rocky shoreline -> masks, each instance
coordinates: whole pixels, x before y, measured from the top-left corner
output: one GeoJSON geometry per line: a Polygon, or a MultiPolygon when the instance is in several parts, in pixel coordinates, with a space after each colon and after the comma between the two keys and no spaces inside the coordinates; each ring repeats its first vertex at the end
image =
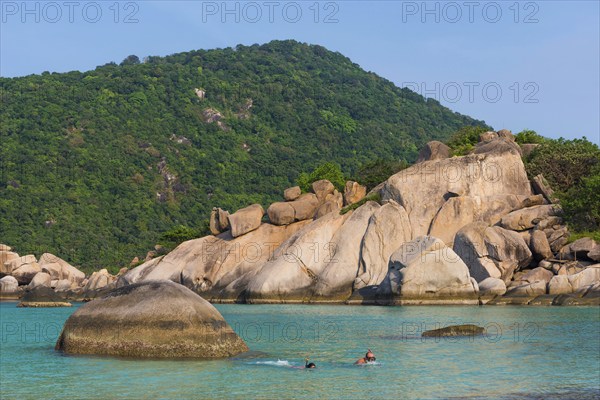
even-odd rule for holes
{"type": "Polygon", "coordinates": [[[44,288],[51,288],[59,299],[83,301],[99,297],[116,288],[152,280],[168,280],[184,285],[210,302],[262,304],[282,303],[392,305],[462,304],[517,305],[600,305],[600,244],[587,237],[568,244],[570,234],[551,190],[541,175],[529,181],[521,158],[522,150],[508,130],[484,133],[471,155],[450,158],[449,148],[438,142],[431,142],[422,150],[418,163],[392,176],[368,193],[365,187],[356,182],[348,181],[342,194],[327,180],[313,182],[311,193],[302,193],[299,187],[285,189],[282,201],[271,204],[265,211],[261,205],[255,204],[232,213],[215,207],[210,222],[212,235],[184,242],[168,254],[151,259],[130,270],[122,269],[116,277],[103,270],[87,276],[58,257],[46,253],[38,260],[32,255],[20,256],[3,244],[0,249],[0,298],[15,297],[44,288]]]}

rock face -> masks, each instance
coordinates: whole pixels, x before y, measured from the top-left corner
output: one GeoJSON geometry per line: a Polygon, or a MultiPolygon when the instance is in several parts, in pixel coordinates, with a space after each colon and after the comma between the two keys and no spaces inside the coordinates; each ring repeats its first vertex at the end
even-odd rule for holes
{"type": "Polygon", "coordinates": [[[410,240],[412,236],[410,222],[406,210],[392,199],[371,215],[364,237],[362,241],[361,246],[358,276],[355,280],[354,285],[355,290],[368,286],[377,285],[382,282],[386,275],[388,270],[388,264],[391,254],[404,243],[410,240]]]}
{"type": "Polygon", "coordinates": [[[367,195],[367,190],[366,186],[360,185],[359,183],[352,181],[347,181],[345,185],[344,196],[343,194],[344,205],[348,205],[353,204],[363,199],[367,195]]]}
{"type": "Polygon", "coordinates": [[[437,141],[428,142],[420,151],[417,162],[418,163],[425,161],[435,160],[440,159],[445,159],[450,158],[451,150],[448,146],[441,142],[437,141]]]}
{"type": "MultiPolygon", "coordinates": [[[[581,259],[591,259],[588,254],[599,247],[599,244],[594,240],[590,238],[581,238],[568,245],[564,246],[559,253],[559,258],[564,259],[574,260],[581,259]]],[[[592,257],[594,254],[592,252],[592,257]]]]}
{"type": "Polygon", "coordinates": [[[318,198],[315,194],[307,193],[302,195],[294,201],[288,203],[294,210],[294,217],[296,221],[301,221],[311,219],[313,218],[319,206],[320,202],[318,198]]]}
{"type": "Polygon", "coordinates": [[[531,181],[533,189],[535,193],[543,195],[546,200],[550,203],[555,203],[556,201],[553,190],[551,189],[549,184],[541,173],[535,177],[531,181]]]}
{"type": "Polygon", "coordinates": [[[112,276],[105,268],[101,270],[92,273],[88,280],[88,282],[84,288],[84,293],[86,293],[86,297],[96,297],[94,296],[89,296],[92,292],[97,291],[106,287],[116,282],[116,277],[112,276]]]}
{"type": "Polygon", "coordinates": [[[459,231],[456,236],[453,249],[468,266],[471,274],[479,283],[489,277],[504,279],[506,284],[511,280],[515,270],[527,266],[532,259],[532,254],[524,240],[518,233],[504,229],[498,226],[489,227],[484,223],[474,223],[466,226],[459,231]]]}
{"type": "Polygon", "coordinates": [[[123,287],[115,290],[103,297],[85,304],[69,317],[57,342],[56,349],[69,354],[92,354],[134,357],[171,358],[216,358],[232,356],[248,350],[246,345],[211,304],[184,286],[168,281],[152,281],[123,287]]]}
{"type": "Polygon", "coordinates": [[[53,290],[49,287],[45,286],[37,286],[33,288],[28,288],[17,307],[70,307],[71,303],[67,302],[63,299],[53,290]]]}
{"type": "Polygon", "coordinates": [[[457,255],[440,240],[426,235],[404,244],[390,257],[388,274],[379,288],[382,296],[401,296],[408,299],[430,299],[450,297],[465,298],[476,298],[478,287],[471,278],[468,267],[457,255]]]}
{"type": "Polygon", "coordinates": [[[261,225],[261,221],[264,214],[263,208],[258,204],[253,204],[253,205],[243,208],[228,216],[228,219],[231,231],[231,235],[235,238],[257,229],[261,225]]]}
{"type": "Polygon", "coordinates": [[[531,196],[530,185],[520,155],[509,151],[497,151],[493,149],[488,153],[471,155],[447,159],[428,161],[417,164],[394,175],[385,182],[380,192],[382,200],[393,199],[405,208],[410,218],[413,237],[427,235],[435,216],[449,198],[460,196],[477,196],[481,197],[514,195],[525,196],[531,196]]]}

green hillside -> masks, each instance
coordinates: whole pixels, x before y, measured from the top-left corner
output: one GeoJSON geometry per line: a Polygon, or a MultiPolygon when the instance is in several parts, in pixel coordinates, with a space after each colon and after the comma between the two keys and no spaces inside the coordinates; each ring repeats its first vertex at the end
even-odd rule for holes
{"type": "Polygon", "coordinates": [[[131,55],[119,65],[111,63],[87,72],[49,73],[18,78],[0,78],[0,241],[14,246],[21,254],[49,251],[87,269],[127,264],[135,255],[142,256],[169,229],[180,224],[202,231],[213,205],[232,210],[256,202],[267,205],[301,174],[326,161],[336,162],[349,177],[367,163],[377,160],[415,161],[419,146],[432,139],[446,140],[458,127],[485,124],[457,113],[364,70],[344,56],[319,46],[289,41],[275,41],[268,44],[186,52],[166,57],[148,57],[142,61],[131,55]],[[205,99],[200,99],[195,89],[205,90],[205,99]]]}

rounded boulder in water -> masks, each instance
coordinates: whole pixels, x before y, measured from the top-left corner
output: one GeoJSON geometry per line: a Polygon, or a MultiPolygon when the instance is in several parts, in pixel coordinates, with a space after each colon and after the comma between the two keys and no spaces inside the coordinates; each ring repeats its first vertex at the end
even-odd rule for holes
{"type": "Polygon", "coordinates": [[[68,354],[88,354],[130,357],[161,358],[219,358],[233,356],[249,350],[243,340],[235,333],[215,307],[185,286],[166,281],[150,281],[126,286],[113,290],[103,297],[85,304],[69,317],[56,344],[56,350],[61,350],[68,354]]]}

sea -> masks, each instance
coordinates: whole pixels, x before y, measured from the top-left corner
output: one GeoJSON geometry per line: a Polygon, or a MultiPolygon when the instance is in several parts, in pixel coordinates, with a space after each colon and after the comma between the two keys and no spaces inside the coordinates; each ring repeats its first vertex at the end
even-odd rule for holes
{"type": "Polygon", "coordinates": [[[248,344],[251,352],[229,359],[152,360],[89,356],[71,356],[55,351],[54,346],[65,321],[81,304],[68,308],[16,308],[17,302],[0,302],[0,399],[373,399],[600,399],[600,307],[462,306],[386,306],[302,305],[216,305],[228,323],[248,344]],[[485,327],[485,336],[455,338],[421,338],[422,331],[451,325],[468,323],[485,327]],[[376,361],[365,365],[353,364],[366,353],[368,348],[376,355],[376,361]],[[307,357],[317,365],[315,369],[302,368],[307,357]]]}

